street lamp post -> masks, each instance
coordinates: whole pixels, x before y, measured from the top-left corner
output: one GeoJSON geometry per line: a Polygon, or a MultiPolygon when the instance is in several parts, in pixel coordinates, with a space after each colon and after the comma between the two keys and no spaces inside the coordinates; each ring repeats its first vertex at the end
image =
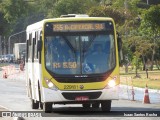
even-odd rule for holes
{"type": "Polygon", "coordinates": [[[14,36],[27,31],[24,31],[26,30],[23,31],[10,35],[8,39],[9,49],[9,54],[11,54],[11,45],[10,40],[11,42],[11,37],[15,37],[14,36]]]}

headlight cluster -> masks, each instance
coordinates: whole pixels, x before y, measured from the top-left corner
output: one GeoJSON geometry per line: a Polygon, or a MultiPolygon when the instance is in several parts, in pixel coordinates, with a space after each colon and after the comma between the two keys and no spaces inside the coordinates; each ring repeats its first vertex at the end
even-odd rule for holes
{"type": "Polygon", "coordinates": [[[109,81],[105,88],[107,88],[105,89],[111,88],[116,86],[116,81],[117,77],[113,77],[113,79],[109,80],[109,81]]]}
{"type": "Polygon", "coordinates": [[[49,89],[56,90],[58,90],[58,88],[54,85],[50,79],[46,78],[44,78],[45,81],[49,89]]]}
{"type": "Polygon", "coordinates": [[[110,87],[114,87],[116,84],[115,80],[110,80],[108,83],[109,88],[110,87]]]}

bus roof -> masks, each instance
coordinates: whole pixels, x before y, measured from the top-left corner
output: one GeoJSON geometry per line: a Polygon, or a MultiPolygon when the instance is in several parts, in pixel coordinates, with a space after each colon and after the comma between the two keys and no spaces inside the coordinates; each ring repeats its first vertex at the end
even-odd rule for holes
{"type": "Polygon", "coordinates": [[[35,30],[41,30],[42,29],[44,24],[47,22],[60,22],[75,21],[95,21],[93,20],[98,21],[110,21],[114,22],[112,18],[108,17],[85,17],[87,16],[83,17],[80,16],[76,17],[67,17],[55,18],[45,19],[41,21],[35,23],[27,26],[26,32],[32,31],[35,30]]]}

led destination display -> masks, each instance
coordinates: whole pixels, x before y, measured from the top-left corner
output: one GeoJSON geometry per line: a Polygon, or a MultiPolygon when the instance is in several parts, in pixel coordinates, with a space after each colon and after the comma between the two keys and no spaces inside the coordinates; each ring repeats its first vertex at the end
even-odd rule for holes
{"type": "Polygon", "coordinates": [[[53,24],[53,31],[56,32],[60,32],[75,31],[101,31],[105,30],[105,23],[55,23],[57,24],[53,24]]]}

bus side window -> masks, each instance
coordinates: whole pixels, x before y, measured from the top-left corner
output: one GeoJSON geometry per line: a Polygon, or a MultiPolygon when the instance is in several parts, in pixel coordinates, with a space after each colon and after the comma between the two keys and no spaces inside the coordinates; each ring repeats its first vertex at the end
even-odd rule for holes
{"type": "Polygon", "coordinates": [[[35,38],[33,38],[32,41],[32,62],[34,62],[34,57],[35,47],[34,43],[35,45],[35,38]]]}
{"type": "Polygon", "coordinates": [[[35,53],[34,58],[37,59],[38,59],[37,44],[38,38],[38,32],[36,30],[35,37],[35,44],[34,42],[35,48],[35,53]]]}
{"type": "Polygon", "coordinates": [[[28,47],[29,45],[28,49],[29,47],[28,54],[28,59],[31,59],[32,53],[31,55],[32,51],[31,53],[32,49],[32,46],[31,48],[32,43],[31,39],[32,41],[32,34],[30,32],[29,36],[28,47]]]}
{"type": "Polygon", "coordinates": [[[41,56],[42,44],[43,44],[42,41],[42,31],[40,31],[39,30],[38,35],[37,39],[38,37],[37,44],[37,56],[39,60],[39,63],[41,63],[41,56]]]}
{"type": "Polygon", "coordinates": [[[29,50],[28,52],[29,48],[29,40],[27,40],[26,43],[26,62],[28,62],[28,56],[29,50]]]}

